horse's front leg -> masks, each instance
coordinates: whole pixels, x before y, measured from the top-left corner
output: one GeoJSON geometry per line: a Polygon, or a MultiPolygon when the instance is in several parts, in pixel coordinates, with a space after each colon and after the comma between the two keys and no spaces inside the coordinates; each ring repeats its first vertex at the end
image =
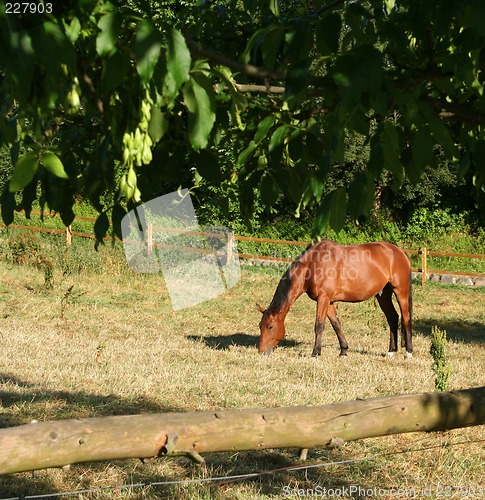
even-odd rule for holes
{"type": "Polygon", "coordinates": [[[327,311],[327,315],[336,334],[339,342],[340,348],[340,357],[347,356],[348,345],[342,330],[339,319],[338,319],[335,304],[330,304],[327,311]]]}
{"type": "Polygon", "coordinates": [[[315,327],[315,341],[312,356],[316,357],[321,354],[321,345],[322,335],[324,330],[326,317],[329,304],[329,300],[327,296],[323,295],[317,296],[317,305],[315,327]]]}

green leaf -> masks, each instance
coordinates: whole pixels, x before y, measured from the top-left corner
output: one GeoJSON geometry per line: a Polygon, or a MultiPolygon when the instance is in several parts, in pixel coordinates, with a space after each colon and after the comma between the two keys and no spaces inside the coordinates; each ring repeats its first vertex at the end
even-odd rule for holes
{"type": "Polygon", "coordinates": [[[266,173],[262,178],[260,187],[261,197],[262,200],[267,207],[272,207],[276,202],[280,193],[277,185],[270,173],[266,173]]]}
{"type": "Polygon", "coordinates": [[[66,21],[62,21],[64,22],[65,30],[67,36],[71,43],[75,43],[77,40],[81,31],[81,24],[78,18],[74,17],[70,23],[69,25],[66,21]]]}
{"type": "Polygon", "coordinates": [[[317,210],[314,224],[313,233],[313,238],[319,238],[323,236],[325,231],[329,227],[331,201],[333,193],[324,198],[324,199],[317,210]]]}
{"type": "Polygon", "coordinates": [[[220,184],[223,180],[217,156],[214,155],[208,151],[202,150],[196,155],[195,159],[195,165],[197,170],[202,177],[207,180],[214,185],[220,184]]]}
{"type": "Polygon", "coordinates": [[[164,79],[164,85],[168,96],[173,99],[177,96],[179,89],[184,82],[188,80],[189,76],[189,72],[191,65],[191,56],[184,37],[177,29],[171,29],[168,33],[168,46],[166,55],[167,59],[167,72],[164,79]]]}
{"type": "Polygon", "coordinates": [[[22,203],[21,205],[27,219],[30,219],[32,208],[32,203],[36,200],[37,196],[37,185],[38,183],[36,179],[26,186],[22,191],[22,203]]]}
{"type": "Polygon", "coordinates": [[[113,231],[116,237],[122,239],[123,237],[121,224],[122,220],[127,213],[125,209],[119,205],[115,205],[112,210],[112,219],[113,231]]]}
{"type": "Polygon", "coordinates": [[[136,58],[136,68],[143,84],[147,84],[152,77],[161,52],[162,44],[162,38],[159,32],[150,21],[144,20],[140,25],[136,35],[136,44],[135,48],[136,58]]]}
{"type": "Polygon", "coordinates": [[[189,117],[188,121],[189,129],[189,136],[192,147],[197,151],[207,146],[211,130],[215,121],[215,107],[214,96],[211,90],[205,90],[210,87],[210,83],[205,76],[199,75],[197,79],[191,78],[188,83],[184,86],[184,101],[189,111],[189,117]]]}
{"type": "Polygon", "coordinates": [[[434,155],[434,141],[433,141],[430,129],[427,125],[424,125],[419,127],[414,136],[412,143],[412,161],[406,170],[407,176],[412,183],[416,184],[419,180],[423,169],[431,163],[434,155]]]}
{"type": "Polygon", "coordinates": [[[75,215],[72,206],[67,206],[60,212],[60,216],[62,221],[66,227],[70,226],[74,220],[75,219],[75,215]]]}
{"type": "Polygon", "coordinates": [[[345,187],[341,187],[333,193],[330,206],[330,225],[336,233],[340,232],[344,228],[347,211],[346,200],[346,191],[345,187]]]}
{"type": "Polygon", "coordinates": [[[429,125],[431,129],[432,134],[437,143],[441,145],[446,155],[450,158],[458,157],[458,151],[456,146],[453,140],[449,130],[443,122],[438,118],[433,115],[429,120],[429,125]]]}
{"type": "Polygon", "coordinates": [[[53,153],[49,152],[42,155],[41,162],[42,166],[47,170],[57,177],[62,178],[67,180],[68,176],[61,161],[58,156],[53,153]]]}
{"type": "Polygon", "coordinates": [[[243,165],[251,154],[257,147],[258,145],[255,141],[251,141],[247,147],[238,155],[237,164],[239,166],[243,165]]]}
{"type": "Polygon", "coordinates": [[[370,155],[368,163],[368,169],[370,173],[375,177],[373,178],[378,178],[381,174],[383,169],[384,163],[382,144],[381,140],[382,126],[379,126],[376,131],[371,137],[370,142],[370,155]]]}
{"type": "Polygon", "coordinates": [[[263,66],[268,69],[275,69],[277,59],[284,33],[284,27],[281,25],[271,25],[265,33],[260,48],[262,54],[263,66]]]}
{"type": "Polygon", "coordinates": [[[314,229],[314,237],[321,237],[329,226],[337,233],[344,227],[346,216],[346,191],[344,187],[342,187],[328,194],[324,199],[317,211],[314,229]]]}
{"type": "Polygon", "coordinates": [[[357,132],[364,136],[368,136],[369,132],[370,121],[364,110],[361,105],[358,105],[351,113],[348,119],[348,128],[351,128],[357,132]]]}
{"type": "Polygon", "coordinates": [[[306,96],[308,73],[310,65],[310,60],[302,60],[295,64],[293,64],[288,67],[285,85],[285,100],[294,107],[300,103],[304,98],[306,96]]]}
{"type": "Polygon", "coordinates": [[[399,134],[399,129],[393,124],[389,122],[384,122],[383,133],[381,134],[383,158],[384,162],[384,167],[395,175],[398,180],[402,179],[403,175],[403,169],[400,157],[400,150],[401,150],[399,134]]]}
{"type": "Polygon", "coordinates": [[[96,237],[95,248],[97,251],[99,244],[103,244],[103,240],[109,228],[109,220],[107,214],[103,211],[98,217],[95,222],[93,227],[95,236],[96,237]]]}
{"type": "Polygon", "coordinates": [[[126,53],[122,51],[116,51],[106,60],[104,62],[102,71],[101,82],[103,92],[109,93],[122,84],[129,69],[130,63],[126,53]]]}
{"type": "Polygon", "coordinates": [[[96,39],[96,50],[98,55],[102,57],[111,53],[114,51],[120,26],[120,18],[118,12],[111,12],[102,16],[98,22],[98,26],[100,31],[96,39]]]}
{"type": "Polygon", "coordinates": [[[14,213],[16,205],[15,195],[11,192],[5,189],[0,199],[1,210],[1,214],[3,222],[8,226],[13,222],[14,218],[14,213]]]}
{"type": "Polygon", "coordinates": [[[287,125],[282,125],[276,129],[272,135],[270,140],[269,147],[269,151],[272,152],[278,147],[283,145],[286,138],[291,131],[291,127],[287,125]]]}
{"type": "Polygon", "coordinates": [[[296,212],[296,217],[299,217],[301,208],[305,208],[315,202],[319,203],[321,199],[323,194],[324,184],[315,174],[311,174],[309,178],[305,182],[299,203],[296,212]]]}
{"type": "Polygon", "coordinates": [[[360,215],[368,215],[373,208],[375,189],[373,180],[371,175],[370,175],[365,172],[359,172],[351,183],[348,190],[348,210],[350,215],[357,217],[360,215]]]}
{"type": "Polygon", "coordinates": [[[21,157],[17,162],[13,170],[9,185],[10,192],[16,192],[21,190],[31,182],[37,172],[39,164],[39,160],[37,154],[34,152],[28,152],[21,157]]]}
{"type": "Polygon", "coordinates": [[[302,159],[304,151],[303,135],[300,129],[297,129],[291,134],[288,145],[288,149],[289,157],[296,163],[302,159]]]}
{"type": "Polygon", "coordinates": [[[290,29],[286,33],[285,37],[288,53],[288,57],[292,63],[298,64],[309,59],[313,43],[313,31],[307,20],[303,18],[297,18],[292,24],[290,29]]]}
{"type": "Polygon", "coordinates": [[[279,1],[280,0],[270,0],[269,5],[269,7],[271,11],[275,17],[279,17],[280,16],[279,1]]]}
{"type": "Polygon", "coordinates": [[[320,201],[323,194],[324,183],[316,176],[312,175],[309,182],[310,184],[311,190],[316,201],[318,202],[320,201]]]}
{"type": "Polygon", "coordinates": [[[386,12],[388,16],[391,14],[395,7],[395,0],[385,0],[385,6],[386,12]]]}
{"type": "Polygon", "coordinates": [[[477,189],[483,189],[485,182],[485,140],[479,140],[475,145],[472,152],[472,158],[473,164],[475,168],[475,174],[473,177],[473,182],[477,189]]]}
{"type": "Polygon", "coordinates": [[[335,54],[339,48],[340,35],[342,26],[342,21],[340,16],[338,13],[334,12],[325,17],[316,24],[316,46],[320,55],[326,55],[335,54]]]}
{"type": "Polygon", "coordinates": [[[258,143],[262,142],[260,141],[265,138],[269,131],[273,126],[275,122],[275,119],[273,115],[270,115],[266,117],[259,123],[254,138],[254,142],[258,143]]]}
{"type": "Polygon", "coordinates": [[[148,129],[149,134],[154,144],[158,143],[161,139],[168,129],[169,122],[165,114],[159,108],[153,107],[151,111],[151,117],[148,129]]]}

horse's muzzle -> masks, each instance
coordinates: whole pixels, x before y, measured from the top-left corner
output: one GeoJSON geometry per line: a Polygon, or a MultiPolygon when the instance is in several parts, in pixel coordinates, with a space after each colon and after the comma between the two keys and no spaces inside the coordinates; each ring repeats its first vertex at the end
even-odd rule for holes
{"type": "Polygon", "coordinates": [[[272,346],[270,345],[265,349],[263,350],[259,349],[260,354],[270,355],[273,351],[274,350],[272,346]]]}

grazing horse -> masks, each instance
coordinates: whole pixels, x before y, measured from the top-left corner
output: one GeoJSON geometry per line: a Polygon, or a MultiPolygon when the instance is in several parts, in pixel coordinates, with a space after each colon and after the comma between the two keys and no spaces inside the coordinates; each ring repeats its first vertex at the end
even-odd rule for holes
{"type": "Polygon", "coordinates": [[[321,355],[321,341],[326,319],[328,317],[340,343],[340,356],[346,356],[348,345],[336,313],[335,302],[360,302],[375,296],[387,319],[390,329],[389,357],[398,349],[398,315],[392,301],[392,294],[395,293],[401,314],[401,326],[404,346],[406,350],[406,357],[412,358],[412,334],[411,315],[412,311],[411,268],[409,259],[403,251],[391,243],[381,242],[353,245],[341,245],[328,240],[324,240],[314,245],[310,245],[292,264],[280,280],[271,303],[266,310],[257,303],[257,308],[263,314],[260,326],[259,353],[271,354],[285,334],[284,320],[291,306],[299,296],[306,292],[309,297],[317,302],[315,328],[315,340],[312,356],[321,355]]]}

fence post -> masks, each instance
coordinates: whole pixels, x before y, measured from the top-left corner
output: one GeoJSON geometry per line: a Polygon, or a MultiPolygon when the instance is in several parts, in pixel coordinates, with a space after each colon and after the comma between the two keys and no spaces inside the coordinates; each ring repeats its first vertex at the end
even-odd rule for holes
{"type": "Polygon", "coordinates": [[[421,264],[422,282],[422,286],[425,286],[426,284],[428,272],[427,261],[427,249],[428,248],[425,247],[421,248],[421,264]]]}
{"type": "Polygon", "coordinates": [[[153,250],[153,225],[151,224],[147,224],[147,252],[150,256],[153,250]]]}
{"type": "Polygon", "coordinates": [[[230,228],[227,233],[226,257],[226,262],[228,266],[231,261],[232,261],[234,244],[234,231],[230,228]]]}
{"type": "Polygon", "coordinates": [[[72,241],[72,236],[71,225],[70,225],[66,227],[66,241],[67,245],[71,245],[72,241]]]}

